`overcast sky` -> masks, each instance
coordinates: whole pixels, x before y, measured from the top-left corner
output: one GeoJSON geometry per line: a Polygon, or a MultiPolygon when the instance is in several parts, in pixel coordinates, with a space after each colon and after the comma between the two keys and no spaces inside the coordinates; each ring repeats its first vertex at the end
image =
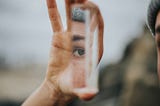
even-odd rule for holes
{"type": "MultiPolygon", "coordinates": [[[[45,0],[0,0],[0,55],[3,54],[7,57],[7,62],[12,63],[23,63],[24,59],[27,61],[33,60],[37,62],[43,63],[47,63],[49,51],[52,32],[48,17],[46,5],[45,0]]],[[[149,0],[93,0],[99,7],[102,13],[104,20],[105,24],[104,43],[104,55],[101,63],[107,64],[118,61],[122,57],[124,49],[129,42],[138,36],[139,33],[141,33],[143,25],[146,20],[146,13],[149,0]]],[[[63,0],[57,0],[64,22],[65,20],[65,15],[64,11],[63,0]]]]}

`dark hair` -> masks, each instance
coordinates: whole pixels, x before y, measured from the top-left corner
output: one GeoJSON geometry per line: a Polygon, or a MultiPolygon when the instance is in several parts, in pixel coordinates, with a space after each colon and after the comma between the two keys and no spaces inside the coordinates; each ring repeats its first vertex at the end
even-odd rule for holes
{"type": "Polygon", "coordinates": [[[160,10],[160,0],[151,0],[150,4],[148,8],[148,16],[147,17],[148,25],[153,35],[155,35],[155,26],[156,20],[158,13],[160,10]]]}
{"type": "Polygon", "coordinates": [[[73,8],[72,11],[72,20],[75,21],[81,22],[85,22],[85,14],[84,10],[83,10],[80,8],[73,8]]]}

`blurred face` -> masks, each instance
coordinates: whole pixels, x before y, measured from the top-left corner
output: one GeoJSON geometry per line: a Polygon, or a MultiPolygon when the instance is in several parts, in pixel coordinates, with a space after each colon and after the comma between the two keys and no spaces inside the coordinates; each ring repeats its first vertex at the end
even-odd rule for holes
{"type": "Polygon", "coordinates": [[[155,27],[155,39],[157,46],[158,60],[158,70],[159,80],[160,78],[160,11],[157,16],[155,27]]]}

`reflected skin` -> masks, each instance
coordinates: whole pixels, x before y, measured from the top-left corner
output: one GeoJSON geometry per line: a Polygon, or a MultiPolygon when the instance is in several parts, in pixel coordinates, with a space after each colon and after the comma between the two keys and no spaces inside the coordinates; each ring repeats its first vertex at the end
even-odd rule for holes
{"type": "Polygon", "coordinates": [[[72,71],[73,75],[73,79],[72,81],[73,83],[73,87],[75,88],[79,88],[87,86],[85,84],[85,72],[84,74],[85,70],[84,72],[85,68],[84,70],[85,66],[84,68],[85,64],[85,56],[86,58],[85,54],[86,50],[85,52],[85,27],[84,23],[78,22],[76,22],[72,21],[71,26],[72,26],[71,31],[72,29],[72,39],[73,37],[72,42],[73,42],[72,44],[73,50],[72,50],[73,52],[71,60],[71,61],[70,65],[71,63],[73,67],[70,69],[68,70],[74,70],[72,71]],[[80,29],[82,30],[79,30],[80,29]]]}
{"type": "MultiPolygon", "coordinates": [[[[85,74],[85,62],[87,61],[85,61],[87,57],[86,56],[85,43],[86,43],[85,39],[86,41],[86,31],[85,24],[84,22],[80,22],[72,21],[71,26],[72,26],[71,31],[72,29],[72,46],[73,44],[72,52],[73,50],[71,60],[69,64],[73,67],[68,70],[74,70],[72,71],[73,75],[73,84],[74,88],[80,88],[85,87],[87,86],[85,82],[86,81],[85,74]]],[[[92,39],[93,41],[93,35],[94,37],[93,32],[95,31],[89,31],[93,33],[89,35],[90,37],[90,43],[92,44],[88,44],[91,46],[89,46],[90,54],[89,54],[91,57],[92,53],[91,55],[92,49],[93,43],[92,39]]],[[[100,59],[100,56],[96,57],[100,59]]],[[[94,51],[94,52],[98,52],[99,51],[94,51]]],[[[96,28],[96,25],[95,26],[96,28]]]]}
{"type": "MultiPolygon", "coordinates": [[[[70,72],[70,79],[66,79],[66,76],[64,77],[60,77],[62,78],[61,80],[63,81],[60,88],[61,88],[63,92],[65,92],[67,91],[63,88],[67,88],[69,89],[68,91],[72,89],[73,90],[69,92],[76,94],[79,98],[80,98],[84,100],[89,100],[93,98],[96,94],[97,92],[97,88],[90,88],[86,85],[85,68],[85,61],[86,57],[85,50],[85,42],[86,36],[85,38],[86,32],[85,23],[76,21],[71,21],[71,36],[72,40],[71,41],[72,53],[70,58],[68,62],[68,64],[64,70],[64,72],[68,72],[66,73],[64,74],[67,75],[67,73],[70,72]],[[86,93],[78,92],[74,91],[74,88],[85,88],[87,91],[89,88],[90,92],[84,92],[86,93]],[[64,85],[64,80],[66,81],[64,85]],[[71,82],[68,82],[69,81],[71,82]]],[[[95,27],[98,25],[96,23],[93,29],[89,31],[91,32],[90,36],[91,40],[90,49],[91,52],[92,44],[93,32],[95,31],[95,27]]],[[[99,55],[97,60],[99,60],[101,59],[101,55],[99,55]]],[[[100,50],[103,49],[101,46],[100,50]]],[[[90,25],[92,23],[91,21],[90,25]]],[[[96,52],[95,50],[94,52],[96,52]]]]}
{"type": "MultiPolygon", "coordinates": [[[[89,8],[97,12],[97,19],[93,18],[93,20],[91,21],[99,23],[98,26],[99,31],[98,35],[99,39],[99,52],[98,54],[99,62],[101,58],[103,53],[103,20],[100,12],[98,7],[94,4],[93,3],[86,0],[65,0],[66,4],[67,24],[67,29],[65,32],[62,24],[61,19],[59,14],[55,0],[45,0],[47,1],[48,11],[52,27],[54,34],[51,45],[50,55],[46,76],[43,82],[39,88],[24,102],[22,106],[64,106],[71,100],[75,97],[79,97],[80,99],[87,100],[91,99],[95,96],[97,92],[96,92],[91,89],[85,92],[78,92],[73,89],[76,87],[83,87],[87,85],[85,85],[84,68],[84,59],[85,55],[84,44],[84,24],[75,22],[72,22],[69,13],[71,13],[70,7],[75,3],[81,3],[85,5],[85,7],[89,8]],[[73,37],[76,35],[81,35],[81,37],[73,37]],[[77,30],[78,27],[82,27],[81,30],[77,30]],[[75,26],[73,27],[70,26],[75,26]],[[76,70],[79,69],[78,71],[76,70]]],[[[92,32],[94,28],[90,30],[92,32]]],[[[91,25],[94,26],[94,24],[91,25]]]]}
{"type": "Polygon", "coordinates": [[[155,25],[155,39],[157,46],[158,62],[158,75],[160,80],[160,11],[157,16],[156,22],[155,25]]]}

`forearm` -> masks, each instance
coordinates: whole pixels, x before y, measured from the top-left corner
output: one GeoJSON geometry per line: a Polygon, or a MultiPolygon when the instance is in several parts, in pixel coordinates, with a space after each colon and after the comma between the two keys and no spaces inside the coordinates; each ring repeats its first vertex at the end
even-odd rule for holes
{"type": "Polygon", "coordinates": [[[59,93],[55,91],[54,87],[51,83],[51,82],[45,80],[40,87],[41,88],[39,88],[25,101],[22,106],[65,106],[65,103],[63,102],[66,102],[62,100],[61,102],[60,98],[61,98],[59,93]],[[59,103],[63,103],[64,104],[59,104],[59,103]]]}

